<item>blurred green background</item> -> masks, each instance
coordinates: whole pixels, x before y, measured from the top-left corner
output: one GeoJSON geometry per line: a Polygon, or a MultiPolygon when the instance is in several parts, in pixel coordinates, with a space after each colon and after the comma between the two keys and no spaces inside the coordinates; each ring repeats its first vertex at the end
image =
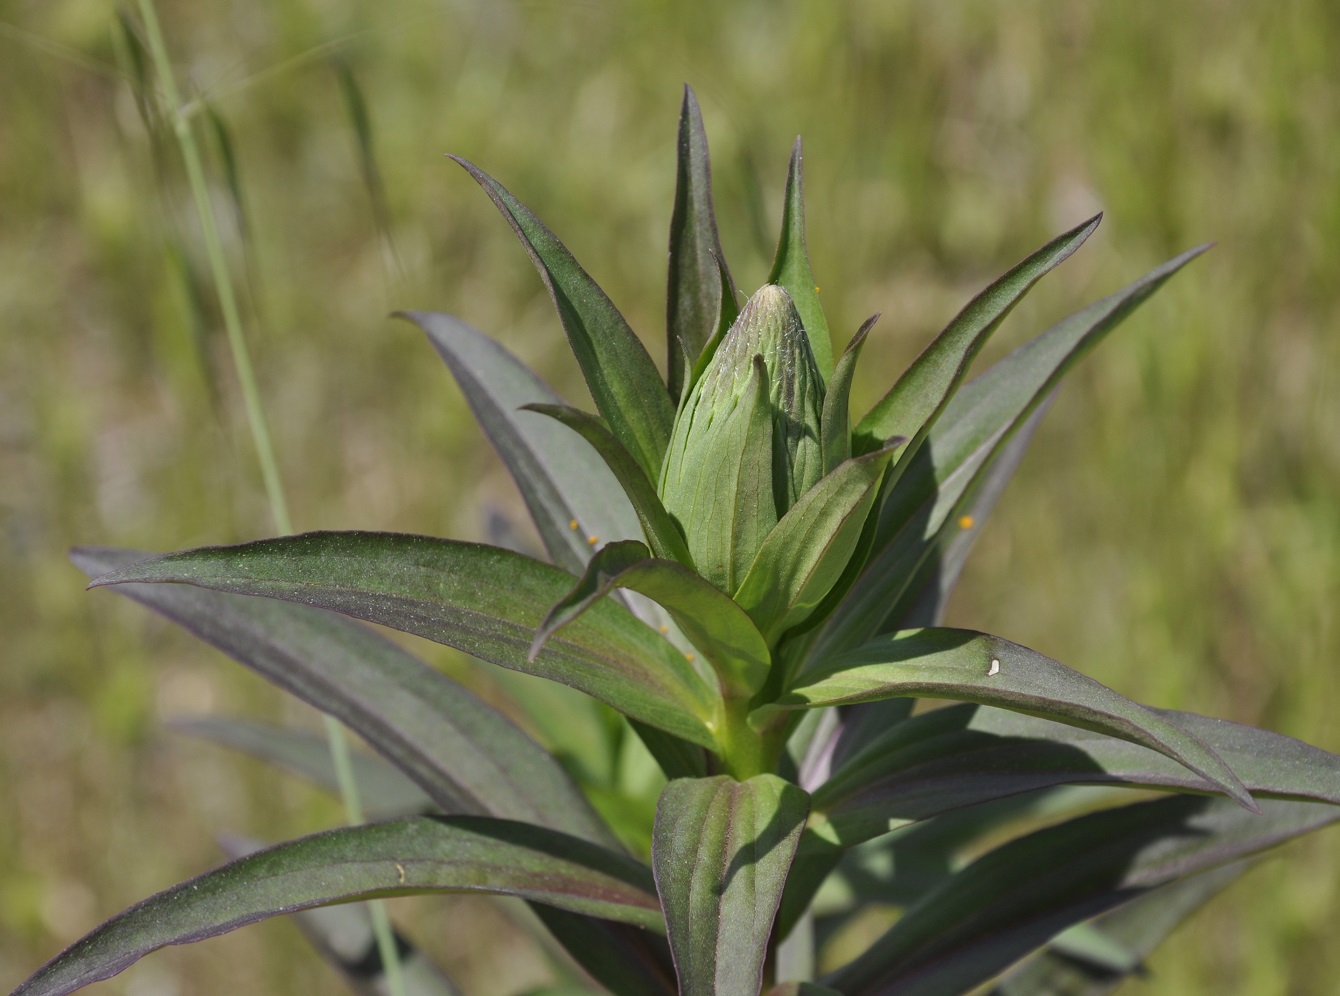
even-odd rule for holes
{"type": "MultiPolygon", "coordinates": [[[[761,283],[770,260],[789,143],[805,136],[810,250],[839,346],[871,311],[885,313],[866,352],[855,406],[867,406],[970,295],[1034,247],[1100,208],[1108,213],[1100,232],[1015,312],[987,359],[1192,244],[1218,241],[1074,373],[980,545],[950,621],[996,632],[1065,661],[1141,701],[1228,717],[1340,748],[1340,73],[1340,6],[1329,0],[1201,0],[1179,4],[1075,2],[614,2],[610,0],[239,0],[160,7],[182,86],[214,108],[231,136],[242,215],[205,117],[197,117],[297,528],[370,528],[482,538],[490,513],[520,518],[520,502],[423,336],[386,315],[397,307],[449,310],[498,336],[573,400],[587,401],[538,277],[488,200],[443,153],[462,153],[492,173],[551,224],[661,358],[666,234],[674,181],[674,129],[684,81],[695,85],[712,142],[723,242],[743,288],[761,283]],[[360,146],[342,81],[354,80],[371,122],[371,146],[360,146]]],[[[166,550],[272,532],[175,147],[143,126],[113,4],[100,0],[0,1],[0,933],[0,984],[11,985],[107,914],[218,861],[218,832],[287,837],[338,823],[338,806],[289,778],[164,730],[166,718],[207,711],[312,724],[312,716],[221,657],[108,593],[87,594],[64,550],[80,542],[166,550]]],[[[1340,833],[1299,842],[1249,875],[1163,949],[1132,993],[1330,994],[1340,973],[1340,833]]],[[[160,953],[90,993],[330,992],[336,984],[284,923],[160,953]]],[[[476,993],[518,993],[548,978],[543,957],[513,944],[505,912],[485,901],[400,904],[393,912],[476,993]]]]}

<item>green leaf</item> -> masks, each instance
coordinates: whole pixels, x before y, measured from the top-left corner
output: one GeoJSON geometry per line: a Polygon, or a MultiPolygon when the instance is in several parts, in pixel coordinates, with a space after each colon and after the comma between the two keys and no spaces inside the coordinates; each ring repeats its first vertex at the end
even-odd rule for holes
{"type": "Polygon", "coordinates": [[[648,352],[609,299],[549,229],[498,182],[463,158],[451,156],[481,185],[520,238],[546,284],[597,407],[618,439],[630,450],[650,479],[656,479],[670,434],[675,411],[665,386],[648,352]]]}
{"type": "Polygon", "coordinates": [[[517,484],[552,560],[571,573],[581,573],[592,552],[586,538],[595,535],[606,541],[641,537],[639,522],[619,484],[601,458],[587,445],[546,418],[517,411],[529,405],[562,405],[562,399],[505,349],[481,332],[454,317],[439,313],[405,312],[400,315],[421,327],[450,369],[475,416],[517,484]]]}
{"type": "Polygon", "coordinates": [[[811,656],[825,656],[860,645],[878,632],[887,630],[888,610],[898,603],[932,550],[943,527],[990,460],[1022,426],[1074,364],[1178,270],[1209,247],[1203,245],[1174,258],[1127,287],[1069,317],[999,361],[980,376],[964,385],[946,406],[926,444],[919,449],[881,506],[875,538],[864,570],[830,615],[812,645],[811,656]]]}
{"type": "Polygon", "coordinates": [[[1109,910],[1153,888],[1229,863],[1339,820],[1340,808],[1296,801],[1264,800],[1261,814],[1252,814],[1221,799],[1179,796],[1102,811],[1027,835],[988,853],[927,894],[860,958],[821,981],[845,992],[873,991],[909,996],[963,992],[985,981],[1068,926],[1109,910]]]}
{"type": "Polygon", "coordinates": [[[861,350],[869,333],[881,316],[877,313],[862,325],[847,346],[834,371],[824,398],[821,416],[821,443],[825,475],[831,472],[852,456],[849,403],[852,380],[861,350]]]}
{"type": "Polygon", "coordinates": [[[787,874],[808,809],[808,798],[802,790],[773,775],[759,775],[742,783],[725,776],[703,779],[678,779],[667,785],[658,804],[653,835],[652,863],[682,995],[758,993],[770,934],[787,874]]]}
{"type": "Polygon", "coordinates": [[[833,360],[831,339],[811,268],[805,238],[804,193],[801,140],[798,136],[793,147],[788,170],[781,235],[773,265],[766,283],[779,285],[787,290],[799,312],[810,342],[816,363],[825,383],[832,377],[833,360]]]}
{"type": "MultiPolygon", "coordinates": [[[[323,960],[339,973],[346,986],[358,996],[391,996],[385,968],[375,936],[372,919],[365,904],[350,903],[306,909],[292,914],[291,918],[323,960]]],[[[396,930],[392,929],[392,937],[398,956],[400,977],[404,996],[460,996],[460,991],[443,971],[396,930]]],[[[254,841],[229,837],[220,842],[230,858],[237,858],[262,850],[264,845],[254,841]]]]}
{"type": "Polygon", "coordinates": [[[417,817],[394,822],[338,829],[269,848],[161,892],[114,917],[57,956],[16,990],[14,996],[57,996],[117,974],[144,955],[165,945],[190,942],[219,934],[276,914],[357,899],[440,891],[509,895],[658,931],[664,923],[646,866],[605,848],[540,827],[483,817],[417,817]]]}
{"type": "MultiPolygon", "coordinates": [[[[666,510],[656,492],[654,484],[630,453],[598,418],[574,408],[560,404],[526,404],[525,410],[545,415],[572,430],[588,443],[613,475],[635,511],[646,539],[658,556],[692,567],[692,559],[681,530],[666,510]]],[[[637,537],[617,535],[607,536],[595,532],[581,538],[587,543],[593,536],[600,542],[631,540],[637,537]]]]}
{"type": "Polygon", "coordinates": [[[341,612],[431,639],[507,668],[544,677],[577,688],[630,716],[706,747],[714,744],[707,722],[717,711],[716,695],[677,651],[613,600],[604,600],[552,641],[533,663],[527,660],[527,650],[546,609],[565,595],[576,578],[560,570],[506,550],[449,540],[395,534],[318,532],[227,547],[209,547],[167,555],[96,579],[95,585],[129,582],[182,582],[229,592],[296,601],[341,612]]]}
{"type": "Polygon", "coordinates": [[[1119,987],[1129,975],[1141,972],[1143,959],[1188,916],[1242,874],[1253,862],[1249,860],[1232,864],[1154,889],[1083,926],[1107,938],[1139,959],[1135,966],[1127,970],[1090,958],[1064,943],[1059,944],[1074,928],[1061,933],[1047,946],[1009,972],[991,991],[990,996],[1104,996],[1119,987]]]}
{"type": "Polygon", "coordinates": [[[603,547],[592,560],[586,573],[568,595],[552,608],[542,623],[531,646],[530,655],[535,656],[554,632],[571,622],[615,588],[627,588],[641,593],[663,606],[696,649],[706,657],[716,673],[723,697],[750,698],[762,685],[769,671],[770,657],[766,643],[747,614],[730,598],[689,569],[671,561],[651,559],[647,548],[638,542],[627,541],[603,547]]]}
{"type": "Polygon", "coordinates": [[[907,436],[911,441],[902,459],[911,459],[962,380],[973,359],[1019,300],[1047,273],[1073,254],[1097,227],[1102,218],[1101,213],[1046,244],[978,294],[931,343],[885,395],[858,424],[856,431],[858,452],[867,452],[892,435],[907,436]]]}
{"type": "Polygon", "coordinates": [[[1065,665],[1001,638],[964,630],[922,629],[880,637],[856,651],[827,661],[803,676],[773,705],[755,711],[756,718],[777,708],[823,706],[909,696],[953,699],[990,705],[1037,716],[1141,744],[1188,767],[1248,809],[1253,807],[1251,797],[1235,774],[1214,751],[1175,724],[1065,665]]]}
{"type": "MultiPolygon", "coordinates": [[[[170,720],[166,724],[174,731],[236,749],[274,764],[332,792],[339,792],[339,786],[327,739],[321,735],[274,725],[212,716],[170,720]]],[[[430,812],[440,808],[427,793],[398,769],[366,751],[350,750],[350,762],[361,806],[370,819],[383,819],[430,812]]]]}
{"type": "Polygon", "coordinates": [[[668,384],[672,401],[678,401],[686,387],[693,364],[716,331],[724,286],[733,299],[734,285],[726,268],[713,207],[709,149],[698,103],[692,88],[686,84],[679,125],[676,191],[670,229],[667,306],[668,384]]]}
{"type": "Polygon", "coordinates": [[[900,442],[859,458],[847,460],[802,496],[768,534],[733,598],[749,613],[771,646],[790,628],[807,619],[845,570],[873,505],[880,477],[900,442]]]}
{"type": "Polygon", "coordinates": [[[844,996],[836,990],[810,982],[787,982],[775,986],[767,990],[766,996],[844,996]]]}
{"type": "Polygon", "coordinates": [[[664,937],[621,923],[576,914],[552,907],[535,904],[533,910],[553,936],[594,979],[616,996],[676,996],[677,990],[672,959],[664,937]]]}
{"type": "MultiPolygon", "coordinates": [[[[560,766],[501,713],[383,637],[348,619],[309,607],[179,585],[122,585],[115,590],[162,614],[293,695],[342,721],[406,774],[444,811],[533,821],[599,842],[612,843],[610,833],[560,766]]],[[[145,562],[140,552],[85,548],[72,551],[72,560],[90,576],[130,578],[173,569],[162,560],[145,562]]],[[[221,569],[231,557],[215,549],[194,564],[197,572],[213,559],[221,569]]],[[[315,551],[302,542],[277,541],[289,551],[315,551]]],[[[353,567],[344,560],[345,581],[355,576],[353,567]]],[[[238,554],[238,564],[250,555],[238,554]]],[[[178,561],[193,562],[190,554],[178,561]]]]}
{"type": "MultiPolygon", "coordinates": [[[[1215,787],[1174,760],[1130,741],[1038,718],[977,705],[960,705],[937,710],[907,720],[834,769],[829,780],[813,791],[811,824],[822,826],[824,835],[849,846],[939,813],[1060,784],[1113,784],[1201,793],[1213,792],[1215,787]]],[[[1187,713],[1148,710],[1203,742],[1231,768],[1253,796],[1303,799],[1340,805],[1340,757],[1279,734],[1187,713]]]]}
{"type": "Polygon", "coordinates": [[[715,355],[716,350],[738,318],[740,313],[735,285],[723,259],[718,259],[717,263],[720,288],[720,304],[716,329],[693,363],[691,377],[685,388],[684,398],[709,367],[715,355]]]}

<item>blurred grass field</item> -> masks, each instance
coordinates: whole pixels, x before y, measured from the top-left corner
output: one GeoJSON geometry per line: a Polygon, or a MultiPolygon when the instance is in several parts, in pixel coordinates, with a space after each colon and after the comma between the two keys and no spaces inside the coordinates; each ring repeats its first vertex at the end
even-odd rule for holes
{"type": "MultiPolygon", "coordinates": [[[[1268,727],[1340,752],[1340,73],[1340,7],[1329,0],[1206,0],[1174,5],[1079,2],[740,2],[237,0],[159,8],[183,86],[215,109],[230,135],[243,214],[238,217],[218,144],[198,119],[297,528],[370,528],[483,538],[489,511],[518,516],[520,506],[443,366],[394,308],[449,310],[497,336],[573,400],[587,400],[538,277],[485,196],[443,153],[462,153],[499,178],[557,232],[661,357],[666,246],[681,84],[695,85],[712,142],[723,242],[743,288],[762,282],[770,259],[788,150],[796,132],[805,137],[810,249],[839,347],[867,314],[882,310],[855,397],[867,406],[971,294],[1034,247],[1100,208],[1108,213],[1099,233],[1015,312],[985,360],[1199,241],[1219,245],[1165,288],[1074,373],[980,544],[950,621],[995,632],[1065,661],[1139,700],[1268,727]],[[341,80],[353,80],[367,110],[372,144],[361,149],[341,80]],[[363,153],[370,152],[381,185],[369,187],[363,153]]],[[[64,550],[89,543],[167,550],[272,533],[175,146],[151,140],[138,112],[113,5],[102,0],[0,1],[0,957],[0,983],[11,985],[108,914],[220,860],[214,837],[225,830],[278,839],[338,823],[338,805],[288,778],[164,730],[166,717],[207,711],[310,723],[313,717],[220,656],[107,593],[86,593],[64,550]]],[[[1332,994],[1340,974],[1340,833],[1296,843],[1249,875],[1165,946],[1130,994],[1332,994]]],[[[277,922],[156,955],[90,993],[332,992],[336,982],[277,922]]],[[[548,977],[541,955],[511,952],[505,914],[481,901],[416,902],[394,911],[473,993],[518,993],[548,977]]]]}

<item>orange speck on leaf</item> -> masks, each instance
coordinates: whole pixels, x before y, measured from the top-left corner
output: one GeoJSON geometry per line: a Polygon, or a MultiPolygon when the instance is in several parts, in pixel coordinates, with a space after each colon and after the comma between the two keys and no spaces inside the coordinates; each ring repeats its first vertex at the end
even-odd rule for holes
{"type": "Polygon", "coordinates": [[[587,537],[587,541],[589,545],[594,546],[599,542],[599,537],[596,535],[591,535],[587,537]]]}
{"type": "Polygon", "coordinates": [[[969,515],[964,515],[957,521],[960,528],[965,530],[970,529],[975,525],[975,519],[969,515]]]}

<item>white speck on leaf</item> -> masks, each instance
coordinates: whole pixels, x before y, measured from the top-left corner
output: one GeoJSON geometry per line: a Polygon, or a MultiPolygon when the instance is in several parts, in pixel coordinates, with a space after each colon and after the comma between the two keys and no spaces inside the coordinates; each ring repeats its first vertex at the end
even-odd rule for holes
{"type": "Polygon", "coordinates": [[[998,659],[992,659],[990,668],[988,672],[988,676],[993,676],[1000,672],[1000,663],[998,659]]]}

